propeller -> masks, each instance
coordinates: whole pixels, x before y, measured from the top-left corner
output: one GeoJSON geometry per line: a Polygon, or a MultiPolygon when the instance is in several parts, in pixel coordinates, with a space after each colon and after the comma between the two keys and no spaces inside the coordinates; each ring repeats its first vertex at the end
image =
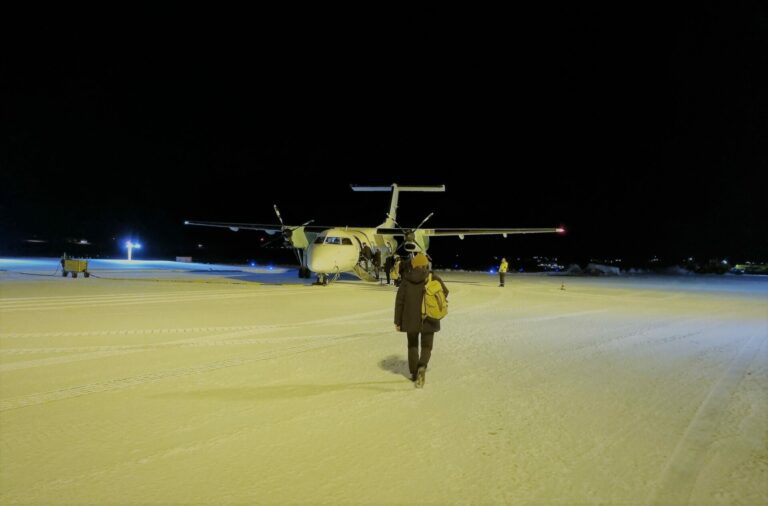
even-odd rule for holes
{"type": "Polygon", "coordinates": [[[412,253],[418,249],[424,250],[425,249],[416,239],[416,232],[435,214],[432,212],[423,219],[415,229],[405,229],[393,218],[389,214],[387,215],[393,222],[403,232],[404,240],[398,249],[403,248],[410,253],[412,253]]]}
{"type": "Polygon", "coordinates": [[[261,246],[265,247],[277,241],[282,239],[285,244],[292,246],[292,242],[291,240],[293,231],[308,225],[314,222],[314,219],[308,221],[300,225],[292,227],[287,227],[284,223],[279,210],[276,204],[273,205],[276,214],[281,226],[281,236],[271,240],[261,246]]]}
{"type": "Polygon", "coordinates": [[[310,277],[309,269],[304,265],[301,254],[298,248],[293,245],[292,236],[293,232],[298,229],[306,226],[315,221],[314,220],[310,220],[300,225],[292,227],[286,226],[282,218],[279,209],[275,203],[273,206],[281,227],[280,236],[267,242],[262,246],[267,246],[272,243],[282,239],[284,245],[292,248],[300,267],[298,273],[300,278],[306,278],[310,277]]]}

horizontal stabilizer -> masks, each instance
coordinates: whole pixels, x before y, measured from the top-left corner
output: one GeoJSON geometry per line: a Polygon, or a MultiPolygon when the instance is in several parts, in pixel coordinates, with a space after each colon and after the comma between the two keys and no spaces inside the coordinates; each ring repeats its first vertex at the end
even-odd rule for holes
{"type": "Polygon", "coordinates": [[[400,186],[396,184],[389,186],[365,186],[351,185],[352,191],[367,192],[387,192],[395,190],[403,192],[445,192],[445,185],[415,186],[400,186]]]}
{"type": "Polygon", "coordinates": [[[400,192],[445,192],[445,185],[415,186],[400,186],[395,183],[390,186],[363,186],[351,185],[352,191],[371,192],[384,192],[391,191],[392,193],[389,212],[388,212],[386,221],[379,226],[389,228],[396,224],[396,215],[399,197],[400,192]]]}

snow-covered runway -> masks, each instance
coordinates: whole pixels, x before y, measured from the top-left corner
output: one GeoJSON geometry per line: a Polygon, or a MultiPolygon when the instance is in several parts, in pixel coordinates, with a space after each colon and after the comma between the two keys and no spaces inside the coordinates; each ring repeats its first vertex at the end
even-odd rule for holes
{"type": "Polygon", "coordinates": [[[209,271],[180,264],[125,270],[110,265],[93,271],[97,277],[72,279],[48,275],[56,266],[13,265],[0,259],[0,309],[0,503],[52,504],[225,503],[514,504],[768,504],[768,280],[759,278],[701,277],[587,278],[509,275],[506,289],[497,287],[497,278],[485,274],[441,273],[450,288],[451,311],[437,337],[424,390],[416,390],[407,378],[405,338],[392,327],[394,288],[346,280],[328,287],[307,286],[291,272],[253,268],[248,272],[209,271]]]}

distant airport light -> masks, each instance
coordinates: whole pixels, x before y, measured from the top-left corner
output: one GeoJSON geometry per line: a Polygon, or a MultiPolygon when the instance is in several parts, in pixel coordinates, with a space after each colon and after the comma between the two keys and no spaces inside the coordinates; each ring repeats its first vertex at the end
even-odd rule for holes
{"type": "Polygon", "coordinates": [[[131,241],[126,241],[125,246],[127,248],[128,252],[128,261],[132,261],[132,250],[135,249],[141,249],[141,244],[137,242],[138,243],[134,243],[131,241]]]}

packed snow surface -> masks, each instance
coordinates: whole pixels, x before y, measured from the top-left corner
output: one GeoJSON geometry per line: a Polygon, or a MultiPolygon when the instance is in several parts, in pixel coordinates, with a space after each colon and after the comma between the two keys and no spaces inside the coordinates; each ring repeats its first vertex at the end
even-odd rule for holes
{"type": "Polygon", "coordinates": [[[441,272],[450,290],[450,312],[437,335],[424,389],[416,390],[407,377],[405,338],[392,325],[395,288],[345,279],[326,287],[310,285],[292,270],[162,263],[91,264],[92,277],[62,278],[55,260],[0,260],[0,504],[82,504],[767,504],[768,494],[768,279],[757,277],[623,277],[599,278],[508,274],[505,289],[492,274],[441,272]]]}

